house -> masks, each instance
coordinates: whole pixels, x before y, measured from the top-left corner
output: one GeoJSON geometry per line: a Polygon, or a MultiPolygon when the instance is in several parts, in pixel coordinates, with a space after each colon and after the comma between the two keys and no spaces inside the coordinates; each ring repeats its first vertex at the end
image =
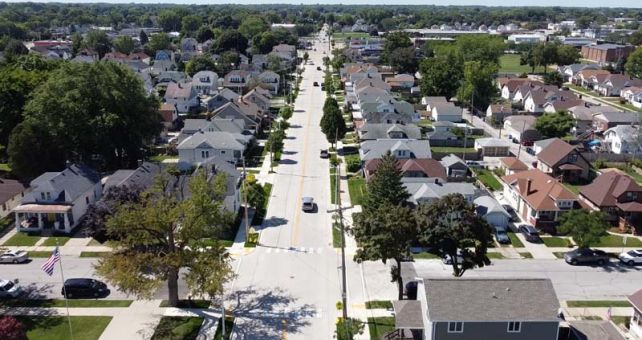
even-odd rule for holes
{"type": "Polygon", "coordinates": [[[436,104],[432,107],[431,114],[434,121],[438,121],[461,122],[462,120],[462,108],[458,107],[451,103],[445,104],[436,104]]]}
{"type": "Polygon", "coordinates": [[[432,108],[438,104],[445,104],[449,102],[447,98],[442,96],[429,96],[425,97],[422,97],[421,102],[421,104],[426,106],[426,110],[428,111],[432,111],[432,108]]]}
{"type": "Polygon", "coordinates": [[[153,185],[155,178],[161,171],[160,165],[154,163],[144,162],[137,168],[133,170],[129,169],[123,169],[115,171],[113,174],[109,175],[103,185],[103,192],[107,193],[110,188],[115,187],[121,187],[125,186],[137,190],[145,190],[153,185]]]}
{"type": "Polygon", "coordinates": [[[395,76],[387,79],[384,81],[389,84],[393,90],[400,90],[404,89],[407,90],[413,87],[415,82],[414,76],[409,74],[399,74],[395,76]]]}
{"type": "Polygon", "coordinates": [[[467,164],[460,158],[454,154],[450,154],[442,158],[440,162],[445,169],[446,173],[449,178],[455,178],[468,177],[471,173],[471,172],[467,164]]]}
{"type": "Polygon", "coordinates": [[[246,88],[249,80],[250,80],[251,74],[249,71],[239,70],[232,70],[225,75],[224,79],[223,86],[232,90],[240,94],[242,94],[246,88]]]}
{"type": "Polygon", "coordinates": [[[630,322],[630,326],[629,333],[634,339],[641,340],[642,338],[642,289],[627,297],[633,308],[633,314],[630,322]]]}
{"type": "Polygon", "coordinates": [[[394,301],[396,339],[407,338],[434,340],[467,339],[482,339],[505,340],[519,339],[530,340],[557,340],[560,320],[558,316],[560,305],[553,286],[550,279],[528,278],[417,278],[417,300],[394,301]]]}
{"type": "Polygon", "coordinates": [[[634,86],[625,88],[620,91],[620,97],[627,101],[636,108],[641,109],[642,107],[642,86],[634,86]]]}
{"type": "Polygon", "coordinates": [[[267,55],[265,54],[255,54],[251,56],[253,57],[251,62],[254,67],[260,70],[261,70],[265,69],[268,65],[267,55]]]}
{"type": "Polygon", "coordinates": [[[544,109],[544,113],[554,113],[558,112],[567,111],[572,107],[584,106],[587,104],[583,100],[576,98],[571,98],[563,97],[560,99],[546,102],[543,107],[544,109]]]}
{"type": "Polygon", "coordinates": [[[167,86],[171,83],[181,82],[182,81],[186,82],[190,82],[185,72],[175,71],[163,71],[158,74],[157,73],[156,82],[157,85],[161,85],[167,86]]]}
{"type": "Polygon", "coordinates": [[[510,139],[517,142],[531,142],[539,139],[540,135],[538,131],[534,128],[536,120],[536,116],[524,115],[520,115],[518,116],[510,116],[505,119],[504,123],[504,127],[505,133],[508,137],[510,139]]]}
{"type": "Polygon", "coordinates": [[[268,89],[272,95],[277,95],[279,91],[279,87],[280,77],[277,73],[268,70],[263,72],[258,75],[258,78],[262,84],[264,84],[268,89]]]}
{"type": "Polygon", "coordinates": [[[179,113],[188,113],[193,109],[198,107],[200,103],[197,93],[191,82],[182,81],[175,83],[169,83],[164,96],[165,102],[174,105],[179,113]]]}
{"type": "Polygon", "coordinates": [[[432,142],[442,143],[443,146],[443,142],[444,143],[448,143],[444,141],[456,141],[460,138],[459,137],[453,133],[449,131],[439,131],[435,130],[431,132],[428,132],[426,135],[427,139],[432,142]]]}
{"type": "Polygon", "coordinates": [[[367,140],[388,139],[421,139],[421,130],[418,126],[411,124],[407,125],[397,124],[388,124],[382,123],[376,124],[367,122],[358,129],[359,140],[363,141],[367,140]]]}
{"type": "Polygon", "coordinates": [[[589,173],[591,165],[577,149],[577,148],[558,138],[553,140],[537,154],[538,163],[537,168],[543,172],[557,178],[561,178],[565,182],[577,183],[582,180],[586,181],[589,177],[589,173]]]}
{"type": "Polygon", "coordinates": [[[215,111],[224,105],[231,102],[237,100],[240,96],[239,94],[227,88],[223,88],[212,96],[203,100],[203,103],[208,112],[212,112],[215,111]]]}
{"type": "Polygon", "coordinates": [[[189,168],[212,157],[228,162],[232,164],[237,164],[240,160],[251,139],[248,135],[217,131],[199,131],[183,140],[177,147],[179,159],[179,168],[189,168]]]}
{"type": "Polygon", "coordinates": [[[617,154],[629,154],[638,155],[642,154],[642,142],[640,133],[640,129],[638,125],[617,125],[617,126],[610,128],[604,132],[604,142],[608,145],[611,152],[617,154]]]}
{"type": "Polygon", "coordinates": [[[610,128],[614,127],[618,125],[627,125],[638,124],[640,121],[640,114],[635,112],[600,112],[593,116],[593,128],[595,132],[604,132],[610,128]]]}
{"type": "MultiPolygon", "coordinates": [[[[423,178],[441,178],[442,180],[446,180],[446,173],[444,168],[439,161],[432,159],[410,159],[401,159],[397,160],[397,164],[404,177],[423,178]]],[[[363,169],[364,171],[364,176],[367,181],[373,176],[382,160],[380,159],[370,159],[364,163],[363,169]]]]}
{"type": "Polygon", "coordinates": [[[170,103],[161,103],[159,111],[162,117],[162,121],[164,128],[166,131],[173,128],[175,123],[178,118],[178,112],[175,105],[170,103]]]}
{"type": "Polygon", "coordinates": [[[580,71],[587,70],[596,70],[601,69],[601,66],[597,64],[570,64],[572,65],[558,66],[557,70],[563,77],[565,82],[572,82],[574,78],[580,71]]]}
{"type": "Polygon", "coordinates": [[[575,120],[575,125],[572,129],[575,135],[579,135],[591,130],[592,130],[593,118],[594,115],[597,114],[591,106],[585,103],[582,105],[571,107],[567,110],[575,120]]]}
{"type": "Polygon", "coordinates": [[[600,81],[605,79],[611,73],[607,70],[597,69],[586,69],[578,72],[575,76],[572,82],[574,84],[592,90],[600,81]]]}
{"type": "Polygon", "coordinates": [[[0,218],[4,218],[10,215],[13,209],[14,208],[19,205],[24,195],[31,189],[21,182],[17,180],[12,179],[0,178],[0,204],[2,204],[0,212],[0,218]]]}
{"type": "Polygon", "coordinates": [[[600,95],[605,96],[620,96],[621,91],[627,88],[633,87],[637,87],[642,86],[642,80],[630,77],[630,76],[622,74],[609,74],[602,82],[598,84],[596,90],[600,95]]]}
{"type": "Polygon", "coordinates": [[[636,47],[631,45],[603,44],[599,45],[592,45],[582,46],[581,50],[582,58],[593,61],[601,65],[604,64],[617,63],[620,59],[624,60],[634,51],[636,47]]]}
{"type": "Polygon", "coordinates": [[[567,189],[557,180],[538,169],[530,169],[532,170],[523,171],[502,177],[503,185],[503,194],[505,198],[522,218],[526,222],[536,227],[550,232],[555,233],[555,227],[559,219],[560,215],[567,211],[579,207],[578,197],[567,189]]]}
{"type": "Polygon", "coordinates": [[[490,196],[485,195],[476,198],[473,202],[476,208],[476,211],[479,216],[483,218],[492,226],[502,228],[507,228],[509,223],[510,215],[498,201],[494,198],[490,196]]]}
{"type": "Polygon", "coordinates": [[[213,112],[213,116],[217,118],[234,119],[238,119],[243,120],[247,129],[256,133],[263,124],[263,113],[256,104],[246,101],[241,99],[227,103],[213,112]]]}
{"type": "Polygon", "coordinates": [[[554,141],[558,139],[559,138],[553,137],[555,138],[551,138],[535,141],[533,144],[533,150],[535,155],[537,155],[545,148],[554,141]]]}
{"type": "Polygon", "coordinates": [[[198,71],[192,78],[192,83],[196,91],[200,94],[204,95],[208,95],[212,93],[217,90],[218,86],[218,76],[215,72],[209,71],[198,71]]]}
{"type": "Polygon", "coordinates": [[[588,185],[581,187],[579,196],[591,209],[604,212],[608,221],[621,227],[632,226],[639,228],[642,224],[642,187],[633,179],[628,175],[619,171],[608,171],[603,173],[596,178],[588,185]]]}
{"type": "Polygon", "coordinates": [[[504,157],[510,155],[510,149],[511,143],[507,140],[489,137],[484,138],[480,138],[476,139],[474,145],[475,150],[481,150],[482,157],[504,157]]]}
{"type": "Polygon", "coordinates": [[[499,159],[500,163],[500,167],[505,175],[511,175],[519,172],[528,170],[528,166],[516,157],[503,157],[499,159]]]}
{"type": "Polygon", "coordinates": [[[502,83],[504,84],[501,89],[501,97],[506,100],[515,101],[514,98],[516,91],[521,87],[530,84],[543,84],[540,82],[535,82],[527,78],[512,78],[502,83]]]}
{"type": "Polygon", "coordinates": [[[156,59],[153,63],[151,68],[153,74],[158,75],[162,73],[162,72],[173,71],[177,69],[176,65],[173,60],[165,59],[156,59]]]}
{"type": "Polygon", "coordinates": [[[46,172],[30,182],[31,191],[25,194],[20,205],[13,209],[16,214],[15,224],[18,231],[34,232],[48,231],[67,234],[71,233],[78,224],[85,213],[89,205],[99,200],[102,194],[102,186],[98,173],[84,165],[74,164],[68,164],[61,172],[46,172]]]}
{"type": "Polygon", "coordinates": [[[284,53],[289,55],[292,57],[296,57],[296,46],[292,45],[284,44],[278,44],[278,45],[272,47],[272,52],[279,53],[284,53]]]}
{"type": "Polygon", "coordinates": [[[431,159],[432,157],[429,141],[425,140],[403,139],[380,139],[378,140],[372,140],[363,142],[359,151],[362,161],[367,161],[371,159],[378,159],[383,157],[389,150],[396,159],[406,159],[410,158],[419,159],[431,159]]]}
{"type": "Polygon", "coordinates": [[[199,131],[210,132],[218,131],[251,136],[252,135],[252,131],[247,130],[244,123],[244,120],[240,119],[227,119],[218,117],[214,117],[210,119],[186,119],[180,135],[185,138],[179,138],[180,141],[199,131]]]}
{"type": "Polygon", "coordinates": [[[266,90],[262,91],[264,89],[258,87],[251,90],[241,98],[245,101],[255,104],[258,108],[264,112],[269,112],[271,105],[271,101],[269,97],[270,93],[266,90]]]}
{"type": "Polygon", "coordinates": [[[513,111],[510,104],[492,104],[487,107],[486,113],[486,118],[491,122],[496,122],[503,123],[504,119],[508,116],[512,115],[513,111]]]}
{"type": "Polygon", "coordinates": [[[446,182],[439,178],[418,178],[404,177],[402,182],[407,191],[410,195],[408,202],[416,206],[424,203],[428,204],[449,194],[459,194],[463,195],[467,202],[472,203],[479,194],[479,190],[474,184],[465,182],[446,182]]]}
{"type": "MultiPolygon", "coordinates": [[[[204,169],[207,176],[208,183],[213,181],[218,173],[224,173],[226,180],[226,190],[223,199],[223,206],[228,212],[237,213],[241,205],[241,188],[243,177],[240,171],[232,164],[217,157],[210,157],[210,158],[196,163],[196,169],[204,169]]],[[[174,176],[170,177],[169,187],[178,187],[180,191],[176,194],[181,199],[186,199],[190,197],[191,193],[189,189],[189,175],[182,175],[176,180],[174,176]],[[177,185],[172,186],[176,181],[177,185]]]]}

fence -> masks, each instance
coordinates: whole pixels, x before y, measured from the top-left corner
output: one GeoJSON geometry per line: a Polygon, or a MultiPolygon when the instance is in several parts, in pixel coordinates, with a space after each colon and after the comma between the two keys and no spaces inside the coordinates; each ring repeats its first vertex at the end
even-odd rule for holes
{"type": "MultiPolygon", "coordinates": [[[[597,160],[601,160],[607,162],[625,162],[638,157],[629,154],[600,153],[586,152],[580,154],[589,162],[593,162],[597,160]]],[[[432,146],[432,141],[431,144],[432,146]]]]}

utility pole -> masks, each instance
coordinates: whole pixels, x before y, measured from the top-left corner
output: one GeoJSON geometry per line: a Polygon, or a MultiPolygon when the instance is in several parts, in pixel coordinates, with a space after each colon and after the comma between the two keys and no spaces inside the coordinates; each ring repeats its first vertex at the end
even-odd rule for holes
{"type": "MultiPolygon", "coordinates": [[[[345,230],[343,221],[343,217],[340,194],[340,169],[339,164],[337,161],[335,164],[336,190],[336,195],[337,209],[339,216],[339,220],[341,236],[341,256],[342,266],[341,264],[342,272],[342,300],[343,314],[344,322],[348,322],[347,301],[347,291],[346,287],[347,283],[346,272],[345,245],[345,230]]],[[[338,128],[335,135],[335,141],[338,137],[338,128]]],[[[338,153],[338,150],[335,151],[338,153]]]]}
{"type": "MultiPolygon", "coordinates": [[[[245,230],[245,241],[248,242],[249,238],[249,226],[248,207],[249,209],[247,194],[247,188],[246,183],[247,179],[247,175],[245,163],[245,159],[243,156],[243,163],[242,161],[243,169],[243,180],[242,184],[243,192],[244,208],[245,230]]],[[[224,315],[223,313],[223,317],[224,319],[224,315]]]]}

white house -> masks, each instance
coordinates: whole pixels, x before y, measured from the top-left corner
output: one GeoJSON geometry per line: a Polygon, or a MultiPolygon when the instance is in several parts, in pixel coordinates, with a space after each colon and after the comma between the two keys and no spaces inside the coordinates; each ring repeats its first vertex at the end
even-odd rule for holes
{"type": "Polygon", "coordinates": [[[632,317],[630,321],[630,327],[629,334],[634,338],[632,339],[642,340],[642,289],[629,296],[628,295],[628,300],[631,304],[633,308],[633,313],[632,317]]]}
{"type": "Polygon", "coordinates": [[[490,196],[480,196],[473,201],[473,203],[476,207],[477,214],[482,217],[491,225],[496,227],[507,228],[510,216],[510,215],[502,206],[498,201],[490,196]]]}
{"type": "Polygon", "coordinates": [[[192,81],[192,85],[196,91],[200,94],[208,94],[212,93],[217,90],[218,86],[218,76],[215,72],[209,71],[200,71],[193,75],[192,81]]]}
{"type": "Polygon", "coordinates": [[[30,182],[31,192],[25,194],[20,205],[13,210],[16,214],[15,224],[18,231],[49,231],[69,234],[76,227],[90,204],[99,200],[102,194],[102,187],[99,174],[94,170],[82,165],[73,164],[58,172],[46,172],[30,182]]]}
{"type": "Polygon", "coordinates": [[[217,131],[199,131],[183,140],[177,147],[179,158],[179,168],[185,169],[196,165],[212,157],[234,164],[240,160],[252,136],[245,135],[238,133],[233,133],[217,131]]]}
{"type": "Polygon", "coordinates": [[[277,95],[277,94],[279,90],[279,82],[280,78],[278,74],[272,71],[267,71],[262,72],[258,76],[259,80],[268,87],[269,87],[269,90],[272,95],[277,95]]]}
{"type": "Polygon", "coordinates": [[[29,188],[25,186],[25,184],[17,180],[13,179],[0,178],[0,218],[4,218],[11,214],[11,212],[15,207],[19,205],[26,192],[28,192],[29,188]]]}
{"type": "Polygon", "coordinates": [[[434,120],[439,121],[460,122],[462,119],[462,108],[458,107],[451,103],[445,104],[437,104],[433,105],[431,113],[434,120]]]}
{"type": "Polygon", "coordinates": [[[605,131],[604,138],[605,143],[609,145],[612,153],[619,154],[641,154],[642,152],[639,127],[630,125],[618,125],[605,131]]]}
{"type": "Polygon", "coordinates": [[[166,102],[175,105],[179,113],[188,113],[191,109],[200,105],[199,99],[197,95],[197,92],[194,87],[192,82],[181,81],[176,83],[169,83],[166,90],[164,98],[166,102]]]}

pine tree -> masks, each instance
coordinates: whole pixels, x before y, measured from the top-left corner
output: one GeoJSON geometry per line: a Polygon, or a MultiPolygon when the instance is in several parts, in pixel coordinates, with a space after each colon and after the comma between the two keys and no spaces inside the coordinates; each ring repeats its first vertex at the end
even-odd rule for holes
{"type": "Polygon", "coordinates": [[[368,184],[368,192],[364,206],[364,210],[374,210],[384,203],[397,206],[405,204],[410,195],[403,186],[402,179],[403,175],[397,161],[389,150],[382,158],[374,174],[368,184]]]}

